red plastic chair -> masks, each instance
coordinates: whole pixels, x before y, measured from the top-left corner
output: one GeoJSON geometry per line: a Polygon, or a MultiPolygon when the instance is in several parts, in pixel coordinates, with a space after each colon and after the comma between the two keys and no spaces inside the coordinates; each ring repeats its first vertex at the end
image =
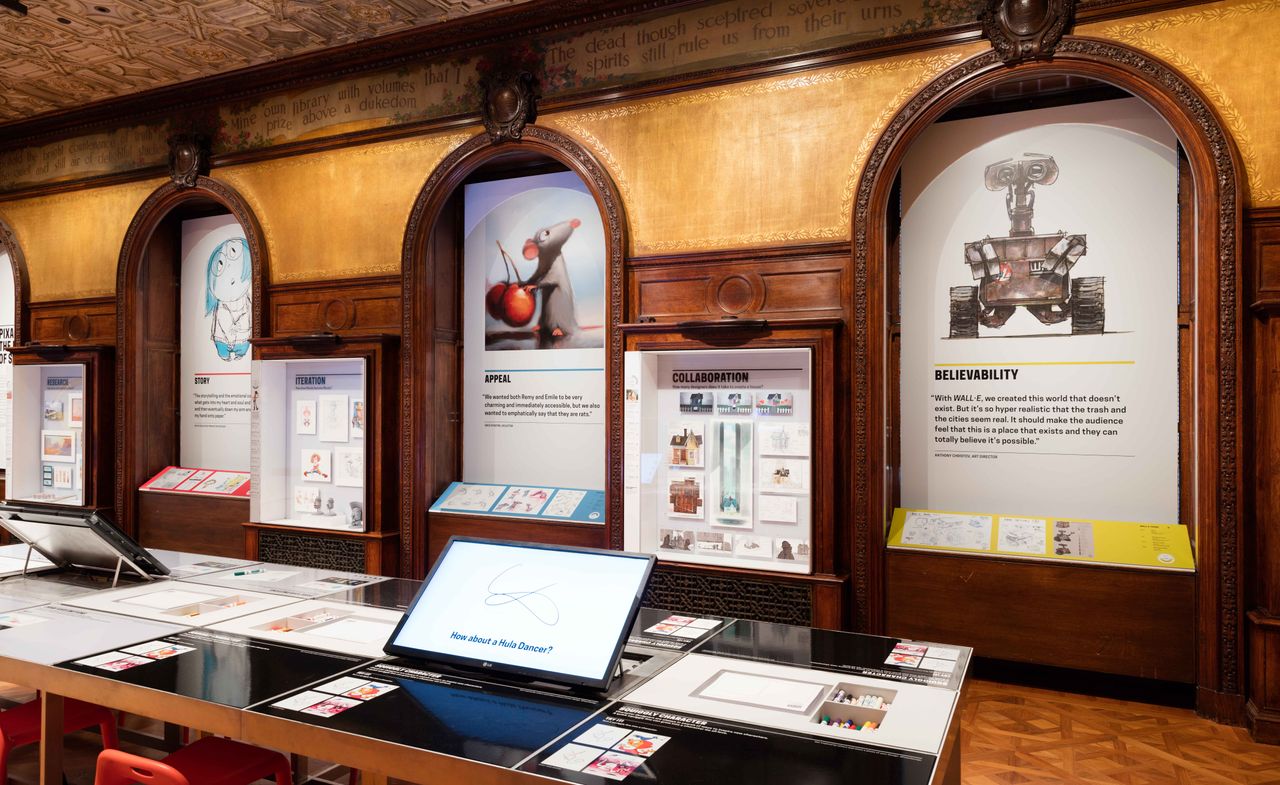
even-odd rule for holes
{"type": "Polygon", "coordinates": [[[94,785],[247,785],[265,777],[273,776],[277,785],[291,785],[292,773],[288,759],[280,753],[220,737],[204,737],[158,761],[113,749],[106,749],[98,757],[94,785]]]}
{"type": "MultiPolygon", "coordinates": [[[[38,698],[19,706],[0,712],[0,785],[7,785],[7,757],[16,748],[39,741],[41,736],[41,704],[38,698]]],[[[105,749],[115,749],[118,745],[117,722],[110,710],[94,704],[72,699],[64,699],[64,733],[71,733],[97,725],[100,729],[105,749]]]]}

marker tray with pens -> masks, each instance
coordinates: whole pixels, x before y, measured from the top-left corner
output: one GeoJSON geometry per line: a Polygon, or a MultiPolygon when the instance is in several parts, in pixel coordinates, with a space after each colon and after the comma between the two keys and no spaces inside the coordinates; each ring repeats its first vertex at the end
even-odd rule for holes
{"type": "Polygon", "coordinates": [[[832,688],[811,721],[816,724],[842,728],[851,732],[871,733],[882,724],[897,697],[897,690],[842,682],[832,688]]]}
{"type": "Polygon", "coordinates": [[[329,607],[322,607],[305,613],[288,616],[258,625],[252,628],[256,630],[275,632],[304,632],[355,615],[355,610],[329,607]]]}
{"type": "Polygon", "coordinates": [[[214,612],[245,605],[249,600],[239,595],[232,595],[226,597],[204,601],[166,610],[164,614],[180,617],[189,618],[199,616],[206,613],[214,612]]]}

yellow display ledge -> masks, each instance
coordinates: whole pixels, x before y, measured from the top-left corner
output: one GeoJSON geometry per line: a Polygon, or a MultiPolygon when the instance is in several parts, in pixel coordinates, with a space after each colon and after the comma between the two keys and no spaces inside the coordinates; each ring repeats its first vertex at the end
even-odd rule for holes
{"type": "Polygon", "coordinates": [[[1168,571],[1193,572],[1195,568],[1187,527],[1181,525],[1100,520],[1057,516],[1023,516],[897,508],[890,525],[888,547],[896,549],[950,552],[971,555],[1112,566],[1121,566],[1168,571]]]}

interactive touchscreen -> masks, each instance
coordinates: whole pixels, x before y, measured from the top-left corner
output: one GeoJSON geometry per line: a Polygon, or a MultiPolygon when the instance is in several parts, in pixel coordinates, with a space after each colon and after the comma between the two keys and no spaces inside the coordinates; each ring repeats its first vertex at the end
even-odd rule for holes
{"type": "Polygon", "coordinates": [[[387,652],[443,661],[601,689],[609,683],[653,565],[654,557],[613,551],[566,548],[453,537],[437,561],[424,586],[385,646],[387,652]]]}

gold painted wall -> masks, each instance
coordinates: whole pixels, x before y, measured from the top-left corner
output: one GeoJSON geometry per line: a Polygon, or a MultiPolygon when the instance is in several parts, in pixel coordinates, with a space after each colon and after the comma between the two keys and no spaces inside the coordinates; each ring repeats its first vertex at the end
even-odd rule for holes
{"type": "MultiPolygon", "coordinates": [[[[852,196],[866,155],[891,117],[915,91],[943,71],[984,50],[985,44],[973,44],[583,110],[544,115],[538,121],[581,140],[612,174],[624,201],[634,255],[849,240],[852,196]]],[[[477,129],[375,144],[217,170],[212,174],[241,191],[257,213],[270,246],[272,283],[397,273],[405,224],[414,198],[435,164],[477,129]]],[[[1271,69],[1259,68],[1280,45],[1280,0],[1232,1],[1083,27],[1077,33],[1119,41],[1164,59],[1201,88],[1223,116],[1245,159],[1253,206],[1280,204],[1280,103],[1275,100],[1271,69]]],[[[28,261],[33,301],[112,294],[121,239],[134,213],[159,180],[0,204],[0,214],[13,225],[28,261]]]]}
{"type": "Polygon", "coordinates": [[[1169,13],[1149,15],[1078,28],[1076,34],[1109,39],[1146,51],[1164,60],[1199,88],[1218,111],[1240,151],[1245,163],[1252,206],[1280,206],[1280,102],[1277,97],[1275,54],[1280,47],[1280,0],[1241,1],[1233,0],[1169,13]]]}
{"type": "Polygon", "coordinates": [[[325,152],[217,170],[211,176],[232,185],[249,202],[262,227],[268,247],[270,281],[279,282],[392,274],[398,274],[403,236],[414,199],[438,161],[480,129],[467,133],[452,133],[325,152]]]}
{"type": "Polygon", "coordinates": [[[24,254],[28,268],[31,302],[110,295],[115,293],[117,263],[126,231],[143,201],[165,181],[151,180],[73,192],[0,204],[0,213],[13,229],[24,254]]]}

